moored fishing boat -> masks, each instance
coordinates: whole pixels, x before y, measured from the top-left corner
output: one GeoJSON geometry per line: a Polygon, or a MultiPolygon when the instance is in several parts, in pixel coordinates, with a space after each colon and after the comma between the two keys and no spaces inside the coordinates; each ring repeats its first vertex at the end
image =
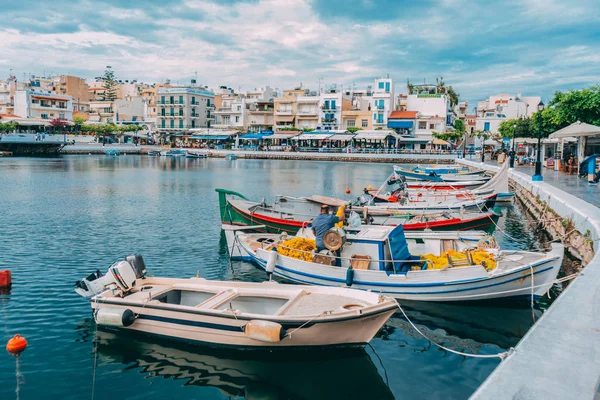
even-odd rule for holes
{"type": "Polygon", "coordinates": [[[496,203],[511,203],[516,193],[509,191],[508,182],[508,173],[509,167],[508,163],[504,163],[501,168],[489,181],[474,189],[459,189],[453,184],[453,189],[443,189],[438,186],[426,185],[419,188],[407,187],[405,180],[400,177],[389,180],[377,190],[373,190],[365,189],[365,193],[369,195],[374,203],[384,203],[401,201],[402,197],[406,195],[414,197],[418,197],[429,198],[433,197],[438,198],[446,196],[454,196],[459,199],[462,198],[466,199],[484,195],[497,194],[496,203]]]}
{"type": "Polygon", "coordinates": [[[119,156],[120,154],[119,150],[115,149],[107,149],[106,151],[105,149],[105,154],[109,156],[119,156]]]}
{"type": "Polygon", "coordinates": [[[146,276],[146,268],[141,256],[133,255],[112,265],[105,276],[95,273],[76,283],[76,292],[85,297],[89,296],[96,323],[102,327],[132,331],[213,346],[258,349],[346,346],[361,347],[368,343],[399,306],[394,299],[377,294],[343,288],[311,287],[281,284],[272,281],[260,283],[206,280],[202,278],[181,279],[146,276]]]}
{"type": "MultiPolygon", "coordinates": [[[[464,201],[455,199],[451,202],[441,199],[435,203],[426,204],[415,199],[412,203],[403,206],[397,205],[360,207],[347,207],[346,212],[355,211],[360,215],[365,224],[384,225],[404,225],[404,230],[455,230],[478,229],[492,225],[496,222],[501,214],[493,210],[493,200],[485,199],[472,200],[468,198],[464,201]],[[453,207],[454,204],[462,204],[462,207],[453,207]]],[[[348,205],[348,201],[322,196],[300,197],[278,196],[272,204],[262,203],[250,201],[239,193],[222,189],[215,189],[219,194],[220,212],[222,223],[240,226],[263,225],[266,232],[277,233],[282,232],[295,233],[319,214],[321,205],[326,204],[337,213],[339,207],[348,205]]]]}
{"type": "Polygon", "coordinates": [[[186,150],[182,149],[170,149],[163,154],[166,156],[185,156],[186,154],[186,150]]]}
{"type": "Polygon", "coordinates": [[[396,165],[393,168],[395,174],[404,177],[409,180],[416,180],[436,182],[452,182],[475,181],[486,181],[490,178],[485,176],[485,171],[463,171],[455,173],[439,174],[434,171],[427,172],[417,168],[412,170],[396,165]]]}
{"type": "MultiPolygon", "coordinates": [[[[329,243],[343,244],[338,256],[326,250],[316,254],[307,250],[289,249],[290,238],[285,235],[254,233],[224,226],[231,256],[249,260],[275,275],[300,283],[351,287],[380,293],[401,299],[427,301],[452,301],[485,300],[496,298],[543,295],[553,284],[561,266],[564,250],[562,244],[553,244],[550,252],[539,252],[500,250],[494,240],[477,231],[463,232],[404,232],[403,227],[369,226],[347,230],[340,240],[333,240],[329,243]]],[[[303,230],[299,237],[309,237],[310,233],[303,230]]]]}
{"type": "Polygon", "coordinates": [[[474,174],[476,175],[482,173],[479,171],[471,171],[469,167],[463,165],[457,164],[449,164],[445,165],[424,165],[426,166],[419,165],[415,168],[413,168],[413,171],[420,172],[424,172],[428,174],[434,172],[439,175],[442,174],[455,174],[459,173],[468,174],[474,174]]]}
{"type": "Polygon", "coordinates": [[[187,151],[185,155],[186,158],[199,159],[207,158],[208,156],[207,154],[189,151],[187,151]]]}
{"type": "Polygon", "coordinates": [[[155,156],[153,157],[159,156],[161,155],[161,151],[159,150],[152,150],[148,151],[147,155],[150,156],[155,156]]]}

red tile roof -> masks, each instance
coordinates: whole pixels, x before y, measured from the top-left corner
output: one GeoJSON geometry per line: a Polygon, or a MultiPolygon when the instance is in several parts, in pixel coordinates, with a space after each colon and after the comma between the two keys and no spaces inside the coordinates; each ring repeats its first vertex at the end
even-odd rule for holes
{"type": "Polygon", "coordinates": [[[418,111],[394,111],[389,115],[388,119],[415,119],[417,115],[418,111]]]}

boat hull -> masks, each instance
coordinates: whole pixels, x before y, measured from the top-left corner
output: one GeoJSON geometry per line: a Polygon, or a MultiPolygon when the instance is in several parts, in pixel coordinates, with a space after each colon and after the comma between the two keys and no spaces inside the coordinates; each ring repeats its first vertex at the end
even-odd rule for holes
{"type": "Polygon", "coordinates": [[[248,323],[248,318],[225,318],[197,313],[165,310],[164,307],[106,300],[98,303],[92,302],[92,307],[99,309],[107,307],[118,307],[130,309],[138,318],[128,327],[113,327],[109,329],[138,332],[143,334],[199,344],[214,347],[227,347],[241,349],[282,349],[310,347],[361,347],[367,344],[397,309],[397,307],[389,305],[357,317],[326,321],[301,320],[294,322],[282,323],[283,328],[293,333],[279,342],[271,343],[256,340],[244,335],[243,326],[248,323]]]}
{"type": "MultiPolygon", "coordinates": [[[[385,271],[371,270],[354,270],[350,287],[382,294],[402,300],[435,301],[444,302],[479,301],[510,297],[539,296],[547,292],[553,284],[560,269],[564,250],[562,245],[553,244],[552,251],[537,261],[505,271],[500,270],[496,273],[481,273],[481,266],[472,266],[431,271],[410,271],[404,274],[389,274],[385,271]],[[532,290],[532,273],[534,287],[532,290]]],[[[348,279],[348,269],[344,268],[319,264],[278,255],[273,272],[278,277],[302,284],[347,287],[348,279]]],[[[242,256],[265,270],[270,252],[259,248],[255,250],[249,248],[241,238],[237,249],[242,256]]]]}

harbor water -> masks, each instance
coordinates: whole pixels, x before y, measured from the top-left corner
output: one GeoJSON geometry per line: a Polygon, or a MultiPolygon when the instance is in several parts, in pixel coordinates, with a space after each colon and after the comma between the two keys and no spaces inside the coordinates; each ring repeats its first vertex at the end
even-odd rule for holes
{"type": "MultiPolygon", "coordinates": [[[[98,269],[104,273],[111,263],[135,252],[143,255],[151,275],[188,278],[197,274],[207,279],[261,281],[267,277],[263,271],[245,262],[230,263],[221,231],[216,187],[232,189],[252,199],[271,201],[278,193],[293,196],[320,194],[347,199],[356,198],[366,186],[378,187],[391,173],[391,165],[304,161],[188,159],[182,157],[110,156],[69,156],[54,158],[0,158],[0,268],[13,271],[13,289],[0,293],[0,338],[3,344],[16,333],[26,337],[30,345],[20,358],[18,374],[14,358],[4,351],[0,356],[0,399],[88,399],[137,399],[160,398],[211,399],[245,398],[252,399],[466,399],[493,370],[500,360],[464,357],[441,350],[425,339],[402,317],[396,314],[365,350],[343,350],[320,352],[262,353],[218,350],[135,335],[96,332],[89,303],[74,293],[74,282],[98,269]]],[[[459,304],[402,303],[409,317],[428,337],[453,349],[475,354],[495,354],[514,346],[534,322],[530,307],[511,303],[459,304]]],[[[496,236],[504,248],[531,249],[541,245],[531,222],[518,205],[504,208],[496,236]]],[[[535,318],[543,312],[536,308],[535,318]]]]}

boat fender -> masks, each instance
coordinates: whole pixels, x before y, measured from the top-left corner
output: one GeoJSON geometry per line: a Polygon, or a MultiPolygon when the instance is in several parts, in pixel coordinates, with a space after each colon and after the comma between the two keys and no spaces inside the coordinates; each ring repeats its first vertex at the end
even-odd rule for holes
{"type": "Polygon", "coordinates": [[[95,320],[98,325],[106,326],[121,327],[127,327],[131,325],[135,321],[136,317],[134,313],[129,309],[118,308],[110,307],[100,308],[96,314],[95,320]]]}
{"type": "Polygon", "coordinates": [[[346,275],[346,285],[347,287],[351,287],[353,283],[354,274],[354,270],[351,265],[350,267],[348,267],[346,275]]]}
{"type": "Polygon", "coordinates": [[[276,247],[274,247],[269,254],[269,257],[266,266],[266,271],[269,275],[272,274],[276,265],[278,253],[276,247]]]}
{"type": "Polygon", "coordinates": [[[283,328],[281,324],[272,321],[258,320],[250,320],[244,327],[244,333],[246,337],[259,341],[269,343],[275,343],[280,341],[287,335],[287,331],[283,328]]]}

